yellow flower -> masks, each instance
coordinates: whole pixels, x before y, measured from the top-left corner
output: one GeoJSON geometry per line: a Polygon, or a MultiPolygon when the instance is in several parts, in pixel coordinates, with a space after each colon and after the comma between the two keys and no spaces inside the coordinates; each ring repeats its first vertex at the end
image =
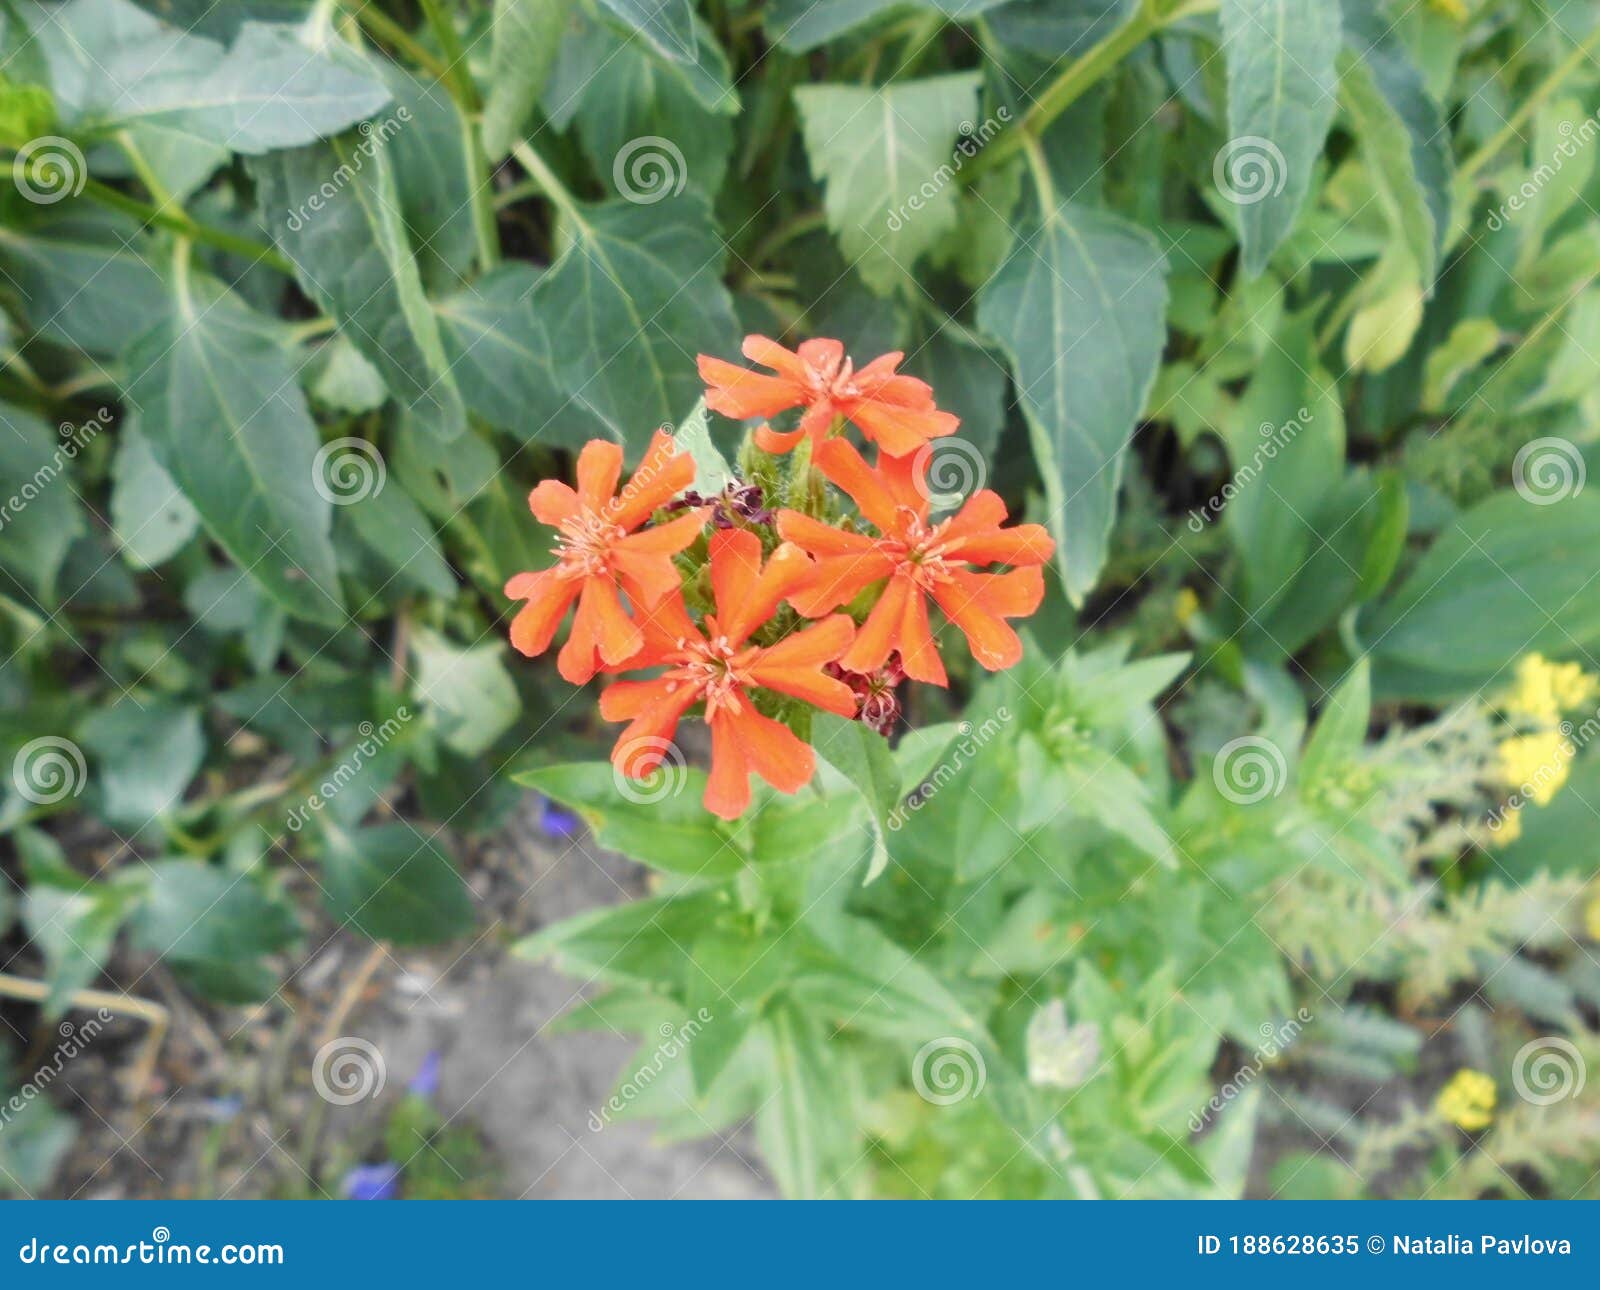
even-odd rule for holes
{"type": "Polygon", "coordinates": [[[1501,775],[1506,784],[1522,792],[1536,805],[1546,805],[1565,782],[1570,771],[1569,758],[1572,750],[1564,735],[1558,730],[1552,729],[1505,739],[1498,746],[1501,775]]]}
{"type": "Polygon", "coordinates": [[[1584,916],[1585,931],[1592,940],[1600,941],[1600,892],[1596,892],[1586,905],[1584,916]]]}
{"type": "Polygon", "coordinates": [[[1538,653],[1530,653],[1519,660],[1513,683],[1500,701],[1509,714],[1543,725],[1555,725],[1562,713],[1579,707],[1592,700],[1600,687],[1595,676],[1587,673],[1577,663],[1553,664],[1538,653]]]}
{"type": "Polygon", "coordinates": [[[1435,11],[1458,22],[1466,20],[1469,15],[1469,11],[1465,0],[1428,0],[1429,7],[1435,11]]]}
{"type": "Polygon", "coordinates": [[[1435,1111],[1446,1120],[1464,1130],[1474,1132],[1484,1129],[1491,1123],[1496,1102],[1496,1085],[1491,1077],[1479,1071],[1464,1068],[1458,1071],[1440,1091],[1434,1105],[1435,1111]]]}
{"type": "Polygon", "coordinates": [[[1498,827],[1492,830],[1491,836],[1495,846],[1507,846],[1518,840],[1522,835],[1521,808],[1513,806],[1505,810],[1501,816],[1498,827]]]}
{"type": "Polygon", "coordinates": [[[1173,613],[1179,627],[1186,627],[1200,609],[1200,601],[1198,595],[1192,588],[1186,586],[1179,589],[1175,597],[1173,613]]]}

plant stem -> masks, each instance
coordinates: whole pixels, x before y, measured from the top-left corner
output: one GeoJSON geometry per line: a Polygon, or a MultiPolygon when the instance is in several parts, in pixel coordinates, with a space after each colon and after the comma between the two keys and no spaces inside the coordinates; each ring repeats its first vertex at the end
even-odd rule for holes
{"type": "Polygon", "coordinates": [[[1127,55],[1149,37],[1181,19],[1216,8],[1216,0],[1192,0],[1167,12],[1156,0],[1143,0],[1134,16],[1070,64],[1034,102],[1019,123],[985,148],[962,174],[968,184],[987,171],[1009,159],[1026,146],[1028,138],[1036,139],[1068,107],[1116,68],[1127,55]]]}
{"type": "Polygon", "coordinates": [[[172,213],[127,195],[97,180],[87,179],[82,193],[96,202],[150,224],[154,224],[202,243],[262,263],[287,275],[293,275],[293,266],[273,249],[255,240],[198,223],[186,214],[172,213]]]}
{"type": "Polygon", "coordinates": [[[768,261],[779,249],[791,241],[825,226],[825,213],[820,210],[812,210],[798,214],[779,224],[751,250],[748,262],[758,267],[768,261]]]}
{"type": "Polygon", "coordinates": [[[482,145],[481,124],[482,105],[464,50],[449,14],[438,0],[421,0],[423,11],[445,58],[444,66],[436,73],[448,88],[460,111],[463,142],[466,153],[470,202],[480,261],[485,269],[499,262],[500,252],[491,178],[492,170],[482,145]]]}
{"type": "Polygon", "coordinates": [[[438,0],[421,0],[421,6],[431,29],[444,55],[445,63],[441,77],[451,89],[461,107],[470,115],[481,111],[481,103],[466,60],[466,56],[449,14],[438,0]]]}
{"type": "Polygon", "coordinates": [[[568,219],[580,225],[584,224],[576,200],[540,155],[525,141],[519,141],[512,146],[512,153],[547,197],[568,219]]]}
{"type": "Polygon", "coordinates": [[[1566,56],[1518,106],[1499,131],[1460,165],[1457,171],[1458,181],[1466,181],[1497,155],[1500,150],[1520,135],[1520,130],[1537,110],[1549,99],[1600,45],[1600,24],[1566,56]]]}
{"type": "Polygon", "coordinates": [[[439,80],[447,82],[449,75],[445,62],[420,43],[402,26],[379,9],[375,3],[362,3],[358,0],[342,0],[346,7],[360,25],[364,27],[375,37],[391,45],[439,80]]]}

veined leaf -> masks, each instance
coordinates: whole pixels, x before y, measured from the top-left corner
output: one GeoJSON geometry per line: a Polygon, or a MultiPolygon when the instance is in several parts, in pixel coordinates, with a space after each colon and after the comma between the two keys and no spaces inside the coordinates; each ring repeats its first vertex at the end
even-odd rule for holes
{"type": "Polygon", "coordinates": [[[579,395],[568,396],[557,379],[548,329],[534,303],[541,272],[529,264],[509,262],[498,266],[470,287],[435,304],[445,353],[469,410],[489,424],[526,442],[541,442],[578,447],[591,438],[608,436],[608,431],[579,395]]]}
{"type": "Polygon", "coordinates": [[[1062,573],[1069,595],[1079,603],[1093,586],[1105,558],[1126,449],[1151,388],[1164,341],[1165,259],[1154,237],[1110,213],[1063,203],[1023,236],[979,297],[978,323],[1007,350],[1049,501],[1062,573]]]}
{"type": "Polygon", "coordinates": [[[212,280],[189,273],[184,262],[173,283],[174,313],[139,339],[128,352],[128,396],[140,414],[140,425],[156,458],[199,513],[209,532],[280,604],[297,616],[334,624],[342,622],[342,603],[331,541],[331,502],[315,489],[316,436],[280,326],[256,313],[212,280]]]}
{"type": "Polygon", "coordinates": [[[865,282],[882,295],[908,283],[915,261],[951,230],[957,214],[955,146],[963,124],[972,129],[977,115],[980,75],[961,73],[871,88],[837,85],[800,86],[795,92],[812,170],[825,185],[826,220],[865,282]]]}
{"type": "Polygon", "coordinates": [[[541,279],[533,294],[534,308],[546,322],[556,376],[568,394],[591,407],[613,437],[639,454],[658,425],[672,423],[704,393],[692,360],[697,352],[724,353],[734,349],[737,330],[730,299],[719,277],[724,250],[707,203],[688,193],[645,206],[621,202],[577,206],[571,213],[571,242],[559,261],[541,279]]]}
{"type": "Polygon", "coordinates": [[[468,930],[473,922],[473,907],[468,891],[450,858],[430,836],[431,830],[402,822],[344,831],[325,815],[321,816],[326,842],[322,866],[322,887],[330,915],[373,939],[405,944],[422,944],[447,940],[468,930]]]}
{"type": "Polygon", "coordinates": [[[890,11],[912,7],[942,14],[952,21],[974,18],[1008,0],[941,0],[937,3],[908,5],[905,0],[774,0],[765,9],[763,23],[767,38],[794,52],[801,53],[817,47],[890,11]]]}
{"type": "Polygon", "coordinates": [[[1427,92],[1418,69],[1375,0],[1342,0],[1346,53],[1339,90],[1393,228],[1412,254],[1425,289],[1430,289],[1436,275],[1443,240],[1449,228],[1452,183],[1449,132],[1439,108],[1427,92]]]}
{"type": "Polygon", "coordinates": [[[427,428],[449,440],[465,428],[464,405],[446,360],[436,318],[424,294],[419,269],[401,213],[400,198],[384,145],[368,137],[345,136],[303,148],[275,153],[254,163],[261,211],[280,248],[290,257],[303,289],[342,324],[346,336],[381,373],[392,394],[427,428]]]}
{"type": "Polygon", "coordinates": [[[531,112],[551,74],[574,0],[497,0],[492,14],[489,87],[483,113],[483,139],[485,151],[493,159],[503,158],[519,138],[531,112]]]}
{"type": "Polygon", "coordinates": [[[1330,0],[1224,0],[1221,8],[1222,46],[1227,68],[1229,141],[1224,150],[1232,161],[1258,160],[1264,150],[1267,163],[1258,175],[1262,183],[1225,194],[1239,203],[1238,215],[1246,273],[1260,274],[1271,252],[1289,232],[1305,198],[1337,101],[1336,59],[1340,49],[1340,13],[1330,0]]]}
{"type": "Polygon", "coordinates": [[[680,67],[696,98],[713,111],[732,114],[738,110],[738,98],[731,83],[727,58],[708,30],[695,16],[693,0],[598,0],[625,29],[637,33],[663,57],[680,67]]]}

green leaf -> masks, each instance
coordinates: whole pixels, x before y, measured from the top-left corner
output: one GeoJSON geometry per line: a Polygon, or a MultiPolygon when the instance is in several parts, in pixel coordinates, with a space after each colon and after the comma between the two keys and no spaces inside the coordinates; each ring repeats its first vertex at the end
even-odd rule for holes
{"type": "Polygon", "coordinates": [[[323,815],[322,820],[326,843],[322,860],[322,890],[331,916],[374,940],[406,944],[424,944],[446,941],[469,931],[474,920],[471,897],[451,860],[426,832],[403,822],[344,831],[323,815]]]}
{"type": "Polygon", "coordinates": [[[375,73],[353,58],[332,58],[300,43],[291,27],[247,21],[228,50],[212,40],[179,32],[123,0],[74,0],[54,11],[36,10],[35,38],[44,49],[64,123],[80,133],[132,127],[138,140],[148,132],[252,155],[303,144],[344,129],[382,108],[391,97],[375,73]]]}
{"type": "Polygon", "coordinates": [[[665,897],[641,899],[623,905],[587,911],[520,941],[514,949],[519,956],[534,959],[554,956],[568,974],[599,977],[609,981],[634,982],[656,989],[686,982],[686,973],[692,969],[688,948],[722,908],[726,896],[718,889],[665,897]]]}
{"type": "Polygon", "coordinates": [[[1376,0],[1341,0],[1346,44],[1350,53],[1344,60],[1339,95],[1350,117],[1392,228],[1411,254],[1425,289],[1432,289],[1443,240],[1449,228],[1452,183],[1449,130],[1409,54],[1376,0]]]}
{"type": "Polygon", "coordinates": [[[342,603],[331,541],[331,503],[317,491],[314,463],[319,444],[279,325],[255,312],[213,281],[183,271],[173,283],[174,313],[130,347],[128,397],[140,412],[140,426],[158,462],[195,507],[213,538],[292,615],[334,624],[342,622],[342,603]]]}
{"type": "MultiPolygon", "coordinates": [[[[76,1140],[77,1126],[73,1119],[43,1098],[24,1098],[20,1109],[7,1122],[6,1132],[0,1135],[0,1194],[31,1200],[47,1190],[59,1166],[76,1140]]],[[[8,1102],[12,1094],[9,1079],[0,1078],[0,1092],[8,1102]]]]}
{"type": "Polygon", "coordinates": [[[456,578],[441,551],[432,524],[401,486],[388,484],[346,505],[341,513],[364,544],[395,577],[420,590],[446,601],[454,597],[457,590],[456,578]]]}
{"type": "Polygon", "coordinates": [[[150,886],[129,927],[133,946],[159,956],[201,992],[222,1003],[251,1003],[271,995],[280,975],[260,960],[290,945],[299,936],[299,926],[291,906],[267,893],[253,875],[233,873],[191,860],[165,860],[149,865],[150,886]]]}
{"type": "Polygon", "coordinates": [[[1600,499],[1585,491],[1539,505],[1505,489],[1451,520],[1394,595],[1360,619],[1359,634],[1373,655],[1376,691],[1381,695],[1441,699],[1477,691],[1505,673],[1509,660],[1536,650],[1559,656],[1600,642],[1600,600],[1589,593],[1600,566],[1600,499]]]}
{"type": "MultiPolygon", "coordinates": [[[[73,475],[79,440],[74,435],[64,439],[30,413],[0,403],[0,566],[23,581],[43,605],[55,605],[56,581],[73,540],[86,531],[85,517],[74,487],[73,475]]],[[[76,429],[65,422],[62,429],[76,429]]]]}
{"type": "Polygon", "coordinates": [[[594,834],[597,844],[664,872],[711,879],[727,878],[745,867],[745,856],[701,804],[705,780],[702,772],[683,769],[669,758],[652,777],[642,780],[622,780],[609,762],[576,763],[543,767],[513,775],[513,780],[577,811],[594,834]]]}
{"type": "Polygon", "coordinates": [[[47,1017],[54,1020],[67,1012],[72,995],[94,983],[110,954],[115,935],[139,899],[142,879],[101,881],[89,880],[68,866],[59,845],[47,835],[34,830],[23,830],[16,836],[27,882],[22,905],[22,921],[32,945],[43,955],[49,993],[42,1007],[47,1017]]]}
{"type": "Polygon", "coordinates": [[[1120,484],[1124,454],[1149,394],[1165,338],[1165,259],[1153,236],[1111,214],[1063,203],[1025,234],[978,298],[978,323],[1006,349],[1047,491],[1064,582],[1073,601],[1079,604],[1093,587],[1104,562],[1120,484]]]}
{"type": "Polygon", "coordinates": [[[117,453],[113,463],[110,515],[115,534],[129,563],[140,568],[155,567],[173,556],[187,544],[199,527],[199,514],[159,463],[135,421],[129,420],[120,428],[117,453]]]}
{"type": "Polygon", "coordinates": [[[678,451],[688,454],[695,463],[696,470],[694,487],[703,497],[719,493],[735,478],[735,473],[712,441],[708,415],[702,397],[675,430],[675,443],[678,451]]]}
{"type": "Polygon", "coordinates": [[[731,114],[738,110],[738,98],[730,82],[727,58],[708,30],[695,16],[692,0],[600,0],[601,5],[628,30],[637,33],[664,58],[678,65],[696,97],[710,110],[731,114]]]}
{"type": "Polygon", "coordinates": [[[809,51],[890,11],[912,8],[925,12],[937,12],[954,21],[974,17],[1008,0],[941,0],[936,4],[908,4],[906,0],[774,0],[765,7],[763,22],[768,39],[798,54],[809,51]]]}
{"type": "Polygon", "coordinates": [[[530,114],[552,72],[574,0],[501,0],[494,6],[491,25],[489,88],[483,111],[483,144],[490,159],[501,160],[521,137],[530,114]]]}
{"type": "Polygon", "coordinates": [[[1330,0],[1294,4],[1293,0],[1223,0],[1220,13],[1222,47],[1227,69],[1229,140],[1223,150],[1232,166],[1258,165],[1256,173],[1230,170],[1224,196],[1237,202],[1245,271],[1253,277],[1261,273],[1271,253],[1291,229],[1308,191],[1336,105],[1336,61],[1341,45],[1339,11],[1330,0]]]}
{"type": "Polygon", "coordinates": [[[765,1158],[785,1195],[797,1198],[814,1198],[820,1196],[825,1180],[825,1155],[828,1142],[839,1133],[838,1121],[832,1110],[836,1077],[816,1021],[796,1007],[778,1007],[764,1024],[772,1050],[772,1094],[757,1116],[757,1134],[765,1158]]]}
{"type": "Polygon", "coordinates": [[[871,88],[837,85],[804,85],[794,91],[812,171],[824,183],[826,220],[865,282],[881,294],[913,287],[913,264],[954,226],[957,210],[955,146],[963,125],[971,129],[978,114],[979,73],[959,73],[871,88]]]}
{"type": "Polygon", "coordinates": [[[0,263],[8,282],[22,302],[22,315],[40,336],[95,355],[113,355],[171,313],[171,290],[163,274],[142,251],[146,243],[132,222],[117,218],[47,226],[37,231],[0,225],[0,263]]]}
{"type": "Polygon", "coordinates": [[[860,794],[867,804],[873,837],[872,855],[864,883],[870,883],[882,873],[889,861],[888,837],[892,827],[890,819],[902,799],[901,781],[897,765],[885,738],[861,722],[820,711],[813,714],[812,740],[817,756],[838,772],[847,787],[860,794]]]}
{"type": "Polygon", "coordinates": [[[657,426],[671,423],[704,392],[691,358],[697,353],[733,352],[737,330],[730,299],[719,277],[724,251],[710,207],[693,193],[643,206],[622,202],[578,206],[573,213],[570,245],[533,291],[534,308],[547,325],[555,371],[566,393],[587,403],[614,438],[640,454],[657,426]]]}
{"type": "Polygon", "coordinates": [[[1331,696],[1301,757],[1299,775],[1303,781],[1313,783],[1355,759],[1364,742],[1370,718],[1371,701],[1370,662],[1365,656],[1355,662],[1348,675],[1331,696]]]}
{"type": "Polygon", "coordinates": [[[205,739],[198,708],[137,701],[131,697],[93,713],[81,727],[81,739],[97,765],[92,781],[98,789],[105,818],[114,824],[138,830],[171,812],[200,768],[204,756],[205,739]]]}
{"type": "Polygon", "coordinates": [[[499,638],[474,646],[462,648],[430,629],[419,627],[414,632],[412,646],[417,665],[417,693],[420,700],[433,714],[445,746],[468,757],[482,756],[516,721],[521,712],[521,699],[504,662],[506,647],[499,638]]]}
{"type": "Polygon", "coordinates": [[[576,122],[579,140],[597,176],[612,191],[646,204],[691,185],[712,199],[721,187],[733,141],[733,125],[728,112],[710,107],[697,96],[686,65],[661,58],[641,37],[623,35],[601,22],[582,22],[569,35],[543,102],[553,120],[576,122]]]}
{"type": "Polygon", "coordinates": [[[381,373],[391,393],[422,426],[449,440],[464,430],[466,411],[444,352],[437,320],[424,293],[419,268],[404,221],[394,173],[383,142],[374,136],[346,136],[298,149],[274,153],[253,163],[261,214],[280,248],[294,262],[301,287],[344,327],[343,334],[381,373]]]}
{"type": "Polygon", "coordinates": [[[535,303],[541,271],[525,263],[504,263],[459,293],[435,303],[445,352],[470,412],[522,441],[577,447],[594,437],[607,437],[608,431],[585,402],[582,389],[570,397],[562,387],[555,370],[549,331],[535,303]]]}

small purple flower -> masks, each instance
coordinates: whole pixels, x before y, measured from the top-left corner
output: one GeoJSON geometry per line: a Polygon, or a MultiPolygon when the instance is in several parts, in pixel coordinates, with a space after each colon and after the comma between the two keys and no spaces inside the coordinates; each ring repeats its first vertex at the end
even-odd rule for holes
{"type": "Polygon", "coordinates": [[[398,1198],[399,1167],[391,1162],[384,1162],[379,1164],[365,1164],[354,1167],[345,1175],[341,1183],[341,1191],[347,1200],[389,1200],[398,1198]]]}
{"type": "Polygon", "coordinates": [[[441,1054],[436,1051],[430,1051],[424,1058],[417,1072],[408,1085],[408,1092],[430,1099],[437,1091],[439,1083],[441,1064],[441,1054]]]}
{"type": "Polygon", "coordinates": [[[573,836],[580,827],[579,817],[571,811],[549,799],[540,798],[539,825],[546,835],[555,838],[567,838],[573,836]]]}

